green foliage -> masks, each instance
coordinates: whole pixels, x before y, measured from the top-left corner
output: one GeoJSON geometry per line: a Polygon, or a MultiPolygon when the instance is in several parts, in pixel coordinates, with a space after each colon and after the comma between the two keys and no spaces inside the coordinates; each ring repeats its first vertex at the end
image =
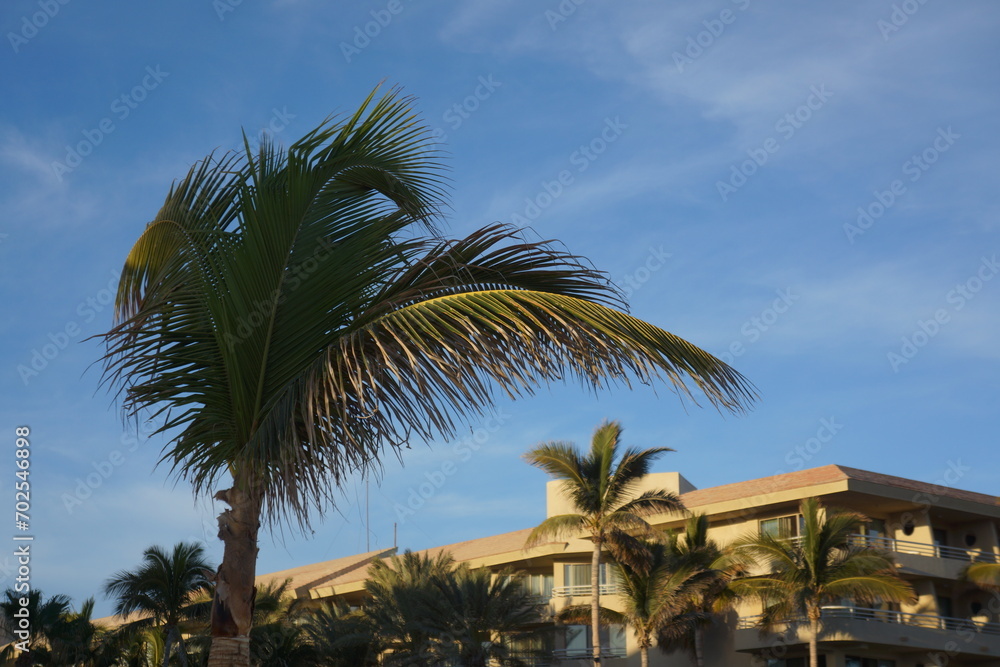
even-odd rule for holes
{"type": "Polygon", "coordinates": [[[971,582],[987,591],[1000,592],[1000,563],[984,562],[972,562],[964,568],[962,575],[963,579],[971,582]]]}
{"type": "MultiPolygon", "coordinates": [[[[602,623],[623,625],[632,629],[640,649],[647,650],[658,636],[660,643],[687,634],[703,619],[702,613],[691,608],[691,601],[700,598],[714,583],[712,573],[680,557],[667,543],[650,541],[643,545],[642,560],[638,567],[622,563],[616,570],[616,582],[621,588],[619,599],[623,608],[619,611],[601,607],[600,612],[602,623]]],[[[561,622],[581,622],[590,620],[591,606],[569,606],[558,615],[561,622]]]]}
{"type": "Polygon", "coordinates": [[[564,492],[578,513],[549,517],[533,530],[527,541],[527,547],[551,538],[587,536],[599,544],[606,544],[625,562],[641,551],[642,544],[634,537],[655,535],[656,531],[643,518],[653,514],[684,510],[676,494],[663,490],[651,490],[637,495],[635,491],[642,478],[649,473],[653,462],[662,455],[673,450],[665,447],[642,449],[630,447],[623,450],[621,444],[622,427],[617,421],[603,423],[595,431],[589,452],[582,454],[572,443],[552,442],[533,447],[524,457],[530,464],[545,471],[554,479],[565,482],[564,492]]]}
{"type": "Polygon", "coordinates": [[[540,620],[533,597],[518,581],[515,573],[507,571],[495,575],[486,569],[473,570],[464,565],[456,565],[450,555],[441,553],[434,557],[407,552],[372,565],[366,587],[371,598],[364,611],[376,635],[381,641],[385,665],[401,666],[462,664],[471,667],[484,667],[488,664],[517,665],[520,661],[513,647],[536,633],[524,629],[540,620]]]}
{"type": "Polygon", "coordinates": [[[137,657],[149,652],[144,647],[149,640],[142,630],[160,627],[164,636],[163,659],[164,665],[174,651],[186,662],[186,648],[179,627],[183,620],[195,618],[205,607],[196,603],[197,596],[208,591],[210,586],[209,577],[213,569],[205,557],[203,545],[180,542],[175,545],[171,552],[156,545],[144,550],[142,564],[133,570],[124,570],[113,575],[104,585],[105,596],[116,598],[115,613],[126,618],[134,614],[139,617],[131,620],[117,631],[122,634],[122,646],[133,646],[137,657]]]}
{"type": "Polygon", "coordinates": [[[165,418],[161,431],[171,436],[162,459],[203,493],[228,472],[260,492],[271,521],[284,511],[303,522],[333,496],[345,474],[377,464],[383,446],[399,447],[417,438],[454,437],[458,420],[483,412],[498,387],[508,397],[529,394],[542,384],[574,376],[593,389],[618,382],[664,380],[681,394],[691,396],[688,381],[717,406],[738,411],[754,399],[751,387],[734,369],[680,338],[615,309],[626,307],[615,288],[584,260],[547,241],[524,242],[521,231],[501,224],[483,228],[463,239],[445,240],[436,234],[436,215],[444,199],[443,172],[430,132],[410,111],[410,101],[391,93],[376,101],[374,91],[354,115],[326,121],[285,150],[266,139],[240,153],[207,157],[172,187],[162,208],[135,243],[125,263],[116,302],[116,324],[106,335],[105,380],[122,388],[127,414],[148,410],[165,418]]]}
{"type": "Polygon", "coordinates": [[[785,535],[756,534],[746,536],[732,545],[735,556],[749,571],[756,563],[768,568],[770,572],[735,579],[731,585],[738,594],[760,600],[764,606],[761,628],[767,631],[779,623],[807,617],[814,630],[810,643],[811,660],[815,663],[817,635],[821,624],[821,606],[848,600],[864,604],[884,602],[911,602],[915,600],[913,589],[897,575],[892,555],[852,539],[852,535],[867,518],[859,513],[838,509],[825,509],[815,497],[801,502],[803,522],[802,535],[793,539],[785,535]]]}

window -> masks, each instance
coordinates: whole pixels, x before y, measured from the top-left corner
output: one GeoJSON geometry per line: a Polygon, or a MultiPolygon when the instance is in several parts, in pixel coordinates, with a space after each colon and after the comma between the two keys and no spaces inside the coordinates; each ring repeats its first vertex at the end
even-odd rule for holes
{"type": "Polygon", "coordinates": [[[768,535],[780,538],[786,538],[797,537],[802,533],[804,520],[800,515],[794,515],[792,516],[780,517],[772,519],[760,520],[759,529],[761,535],[768,535]]]}
{"type": "MultiPolygon", "coordinates": [[[[592,636],[590,625],[571,625],[566,627],[565,636],[565,642],[567,657],[580,656],[586,656],[590,654],[592,644],[590,640],[592,636]]],[[[618,624],[605,627],[602,627],[600,633],[602,652],[609,655],[625,657],[626,653],[626,629],[618,624]]]]}
{"type": "Polygon", "coordinates": [[[863,524],[859,532],[868,537],[883,538],[887,537],[887,533],[885,520],[872,518],[865,524],[863,524]]]}
{"type": "MultiPolygon", "coordinates": [[[[564,585],[569,586],[591,586],[591,564],[564,564],[564,585]]],[[[608,563],[601,563],[600,567],[599,584],[603,586],[613,582],[608,580],[609,574],[613,576],[613,569],[610,569],[608,563]]]]}
{"type": "Polygon", "coordinates": [[[532,574],[523,576],[523,583],[527,591],[532,595],[547,598],[552,598],[553,580],[554,578],[552,574],[532,574]]]}

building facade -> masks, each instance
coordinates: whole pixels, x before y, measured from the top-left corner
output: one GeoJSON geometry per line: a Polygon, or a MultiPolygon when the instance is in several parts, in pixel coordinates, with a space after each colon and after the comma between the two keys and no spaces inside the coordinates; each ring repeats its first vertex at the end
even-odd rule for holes
{"type": "MultiPolygon", "coordinates": [[[[847,604],[824,607],[819,643],[822,665],[829,667],[1000,667],[1000,598],[961,580],[961,571],[971,561],[1000,562],[1000,498],[836,465],[699,490],[677,473],[656,473],[644,478],[642,487],[677,492],[690,512],[708,516],[710,537],[722,546],[748,534],[780,528],[794,536],[798,528],[799,502],[815,496],[825,505],[862,512],[870,520],[858,529],[857,539],[893,553],[900,576],[912,585],[918,597],[914,604],[866,608],[847,604]]],[[[583,539],[550,542],[525,551],[524,544],[531,528],[427,550],[430,555],[443,550],[473,567],[519,570],[538,601],[539,623],[552,624],[556,613],[567,605],[589,604],[591,543],[583,539]]],[[[705,665],[743,667],[798,667],[807,665],[808,625],[794,620],[763,634],[756,628],[760,606],[740,604],[708,628],[705,644],[705,665]]],[[[312,600],[339,598],[355,605],[363,604],[366,571],[372,560],[394,554],[390,548],[262,576],[261,581],[290,579],[297,596],[312,600]]],[[[581,626],[560,626],[544,648],[546,657],[535,664],[588,665],[589,628],[581,626]]],[[[638,649],[629,630],[611,626],[601,639],[606,667],[639,667],[638,649]]],[[[549,482],[546,489],[547,516],[572,512],[558,482],[549,482]]],[[[686,653],[666,654],[654,648],[650,653],[650,665],[669,667],[694,665],[686,653]]],[[[601,573],[602,605],[617,607],[615,577],[607,568],[601,573]]],[[[684,517],[676,513],[652,517],[651,523],[666,530],[683,528],[684,517]]]]}

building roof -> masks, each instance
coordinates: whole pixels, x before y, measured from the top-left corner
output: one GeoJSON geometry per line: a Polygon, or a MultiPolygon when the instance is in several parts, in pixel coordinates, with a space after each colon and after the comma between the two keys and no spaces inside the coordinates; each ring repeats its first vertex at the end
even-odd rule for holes
{"type": "Polygon", "coordinates": [[[914,503],[918,504],[940,498],[950,498],[956,500],[996,506],[1000,505],[1000,497],[942,486],[832,464],[825,466],[692,491],[681,496],[688,509],[737,500],[749,501],[748,505],[771,494],[844,482],[859,482],[900,489],[912,493],[914,503]]]}

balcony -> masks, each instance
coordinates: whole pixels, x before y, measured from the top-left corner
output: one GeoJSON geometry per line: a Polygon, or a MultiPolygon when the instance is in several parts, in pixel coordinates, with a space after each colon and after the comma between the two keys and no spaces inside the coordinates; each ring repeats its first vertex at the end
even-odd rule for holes
{"type": "MultiPolygon", "coordinates": [[[[554,587],[552,590],[552,597],[579,597],[590,596],[592,590],[591,585],[586,585],[564,586],[554,587]]],[[[617,584],[599,584],[599,595],[615,595],[620,594],[624,591],[621,586],[617,584]]]]}
{"type": "MultiPolygon", "coordinates": [[[[947,644],[956,646],[956,652],[974,655],[999,657],[1000,653],[1000,623],[992,623],[982,619],[966,619],[879,609],[839,606],[822,607],[822,623],[819,642],[866,642],[871,644],[896,647],[903,646],[919,650],[939,649],[947,644]]],[[[809,635],[808,622],[803,618],[785,620],[771,637],[763,636],[757,631],[761,616],[741,617],[737,623],[736,649],[742,651],[754,651],[772,646],[776,635],[785,645],[807,643],[809,635]]]]}
{"type": "Polygon", "coordinates": [[[957,560],[968,562],[1000,562],[1000,558],[997,554],[973,549],[966,549],[915,542],[882,537],[871,537],[857,534],[851,536],[853,544],[873,547],[879,549],[904,554],[909,554],[957,560]]]}
{"type": "MultiPolygon", "coordinates": [[[[920,614],[889,610],[841,606],[827,606],[822,608],[821,617],[824,621],[828,619],[849,619],[945,630],[966,630],[1000,637],[1000,624],[976,620],[947,617],[929,614],[920,614]]],[[[761,618],[760,615],[739,618],[737,629],[747,629],[756,628],[761,618]]],[[[785,621],[788,625],[806,624],[806,618],[785,621]]]]}

